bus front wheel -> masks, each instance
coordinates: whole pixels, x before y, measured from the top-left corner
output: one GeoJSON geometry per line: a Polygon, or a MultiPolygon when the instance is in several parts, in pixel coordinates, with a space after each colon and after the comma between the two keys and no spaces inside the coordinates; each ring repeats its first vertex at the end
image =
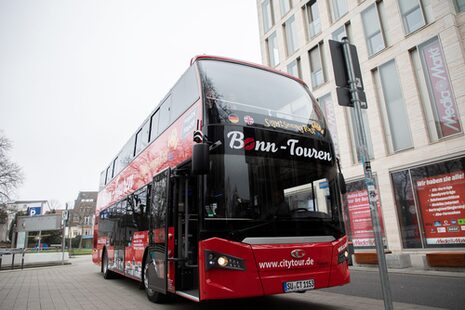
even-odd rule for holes
{"type": "Polygon", "coordinates": [[[115,274],[115,273],[109,270],[108,266],[109,262],[107,252],[105,249],[102,256],[102,266],[101,270],[105,279],[110,279],[114,278],[115,274]]]}
{"type": "Polygon", "coordinates": [[[152,262],[152,259],[148,254],[145,261],[145,265],[143,271],[143,282],[145,290],[147,297],[151,302],[158,303],[163,303],[167,301],[169,297],[165,294],[156,291],[151,288],[152,278],[157,275],[155,275],[156,273],[154,269],[154,266],[152,262]]]}

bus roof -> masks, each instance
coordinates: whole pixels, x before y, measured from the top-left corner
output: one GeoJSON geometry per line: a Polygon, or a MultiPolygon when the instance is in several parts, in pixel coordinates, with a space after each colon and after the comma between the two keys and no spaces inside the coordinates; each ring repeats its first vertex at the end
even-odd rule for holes
{"type": "Polygon", "coordinates": [[[295,80],[301,84],[305,86],[307,86],[305,82],[302,80],[298,78],[283,71],[277,70],[271,67],[260,64],[239,60],[231,58],[209,55],[197,55],[191,59],[190,65],[199,60],[215,60],[228,62],[240,64],[249,66],[268,71],[282,75],[292,79],[295,80]]]}

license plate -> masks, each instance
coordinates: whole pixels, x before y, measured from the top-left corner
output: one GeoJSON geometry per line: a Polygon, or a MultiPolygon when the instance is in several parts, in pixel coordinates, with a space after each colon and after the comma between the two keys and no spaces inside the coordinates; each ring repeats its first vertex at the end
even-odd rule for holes
{"type": "Polygon", "coordinates": [[[285,293],[289,292],[302,291],[314,289],[314,282],[313,278],[308,280],[292,281],[283,283],[283,289],[285,293]]]}

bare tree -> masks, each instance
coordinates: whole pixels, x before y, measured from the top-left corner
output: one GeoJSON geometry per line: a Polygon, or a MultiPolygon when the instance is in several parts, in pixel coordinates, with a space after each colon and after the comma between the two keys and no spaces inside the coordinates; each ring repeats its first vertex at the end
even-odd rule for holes
{"type": "Polygon", "coordinates": [[[11,200],[11,196],[16,188],[22,183],[23,179],[23,175],[20,167],[15,163],[10,160],[7,153],[12,147],[11,143],[0,131],[0,203],[4,203],[11,200]]]}
{"type": "Polygon", "coordinates": [[[56,209],[57,210],[61,208],[61,204],[58,200],[52,199],[48,201],[48,205],[49,209],[48,213],[56,213],[56,209]]]}

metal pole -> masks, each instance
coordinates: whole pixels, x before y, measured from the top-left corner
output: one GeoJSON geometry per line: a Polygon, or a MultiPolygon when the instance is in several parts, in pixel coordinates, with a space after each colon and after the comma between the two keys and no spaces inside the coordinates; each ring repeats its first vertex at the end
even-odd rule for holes
{"type": "Polygon", "coordinates": [[[367,189],[371,216],[378,260],[379,272],[384,302],[385,309],[393,310],[393,307],[390,287],[383,241],[382,239],[380,226],[377,207],[377,200],[374,183],[368,151],[365,130],[364,130],[361,106],[357,90],[357,84],[352,61],[349,40],[345,37],[342,41],[347,70],[349,77],[349,82],[351,95],[354,105],[358,139],[359,143],[358,147],[360,154],[364,170],[365,182],[367,189]]]}
{"type": "MultiPolygon", "coordinates": [[[[62,237],[62,265],[64,265],[64,258],[65,240],[65,226],[67,221],[65,217],[62,215],[63,230],[62,237]]],[[[68,206],[67,202],[66,204],[66,207],[65,212],[67,212],[68,206]]]]}
{"type": "MultiPolygon", "coordinates": [[[[70,215],[70,211],[68,211],[67,214],[67,229],[68,237],[69,241],[68,250],[69,257],[71,257],[72,239],[70,227],[70,220],[71,222],[70,215]]],[[[67,204],[66,204],[67,206],[69,205],[67,204]]]]}

